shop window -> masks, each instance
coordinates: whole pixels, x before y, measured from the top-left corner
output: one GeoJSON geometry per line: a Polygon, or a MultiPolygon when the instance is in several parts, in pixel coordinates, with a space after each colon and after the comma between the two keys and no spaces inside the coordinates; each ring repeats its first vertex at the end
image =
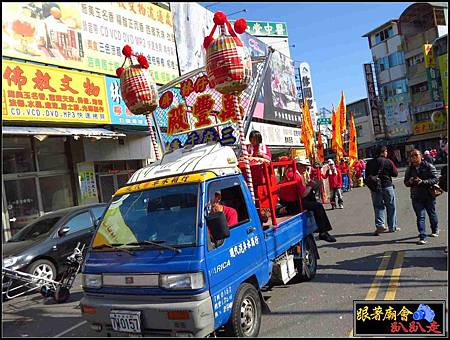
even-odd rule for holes
{"type": "Polygon", "coordinates": [[[27,137],[3,137],[3,174],[16,173],[32,172],[36,171],[36,167],[35,163],[34,154],[31,138],[27,137]]]}
{"type": "Polygon", "coordinates": [[[42,141],[35,141],[37,156],[38,154],[38,165],[40,171],[57,170],[68,170],[68,164],[66,155],[65,150],[65,137],[49,137],[42,141]]]}
{"type": "Polygon", "coordinates": [[[65,175],[61,176],[55,176],[45,177],[39,178],[42,200],[44,211],[45,212],[53,211],[73,206],[74,205],[73,201],[71,183],[70,179],[70,175],[65,175]]]}
{"type": "Polygon", "coordinates": [[[384,30],[380,32],[375,35],[375,39],[377,44],[393,36],[394,36],[394,32],[392,27],[388,27],[390,28],[384,29],[384,30]]]}
{"type": "Polygon", "coordinates": [[[428,84],[427,82],[423,82],[412,86],[411,89],[412,94],[415,94],[424,92],[428,91],[428,84]]]}
{"type": "Polygon", "coordinates": [[[25,225],[29,223],[39,215],[38,196],[36,189],[35,178],[25,178],[27,179],[8,180],[4,182],[8,213],[9,217],[11,220],[11,228],[13,233],[25,225]]]}
{"type": "Polygon", "coordinates": [[[444,10],[435,8],[434,10],[435,12],[436,25],[446,25],[445,14],[444,15],[444,10]]]}
{"type": "Polygon", "coordinates": [[[85,212],[72,217],[66,224],[66,226],[70,228],[70,230],[67,235],[76,233],[77,232],[93,227],[93,223],[89,212],[85,212]]]}
{"type": "Polygon", "coordinates": [[[408,66],[411,67],[419,64],[424,63],[424,57],[422,53],[407,59],[408,66]]]}

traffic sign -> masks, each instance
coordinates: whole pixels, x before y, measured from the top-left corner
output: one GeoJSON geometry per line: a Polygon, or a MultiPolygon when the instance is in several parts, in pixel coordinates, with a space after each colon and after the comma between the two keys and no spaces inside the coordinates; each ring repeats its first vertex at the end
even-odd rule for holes
{"type": "Polygon", "coordinates": [[[317,121],[318,124],[331,124],[331,118],[319,118],[317,121]]]}

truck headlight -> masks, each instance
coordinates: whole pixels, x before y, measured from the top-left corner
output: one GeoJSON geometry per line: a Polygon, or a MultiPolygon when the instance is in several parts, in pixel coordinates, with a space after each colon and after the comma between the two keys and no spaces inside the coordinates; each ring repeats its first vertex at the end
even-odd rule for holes
{"type": "Polygon", "coordinates": [[[82,284],[83,288],[101,288],[102,286],[102,275],[94,274],[83,274],[82,277],[82,284]]]}
{"type": "Polygon", "coordinates": [[[199,272],[195,273],[171,274],[160,274],[159,280],[159,284],[161,288],[178,290],[187,289],[200,289],[204,287],[205,283],[203,272],[199,272]]]}

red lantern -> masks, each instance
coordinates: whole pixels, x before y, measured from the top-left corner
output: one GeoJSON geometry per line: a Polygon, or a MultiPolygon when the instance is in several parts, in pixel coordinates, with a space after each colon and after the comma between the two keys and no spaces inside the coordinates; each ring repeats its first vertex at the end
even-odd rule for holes
{"type": "Polygon", "coordinates": [[[149,69],[148,70],[149,65],[145,56],[133,54],[130,46],[126,45],[122,50],[125,57],[124,65],[127,59],[132,64],[127,68],[120,67],[116,70],[116,74],[120,77],[122,96],[126,105],[131,112],[136,115],[144,114],[145,115],[154,111],[158,105],[158,93],[157,88],[149,69]],[[139,63],[140,64],[134,66],[131,58],[132,56],[136,57],[139,63]]]}
{"type": "MultiPolygon", "coordinates": [[[[248,50],[237,36],[231,25],[223,12],[217,12],[214,16],[214,21],[215,25],[209,36],[204,39],[204,46],[206,50],[206,70],[211,86],[220,93],[225,94],[238,94],[244,91],[250,83],[252,78],[252,67],[250,54],[248,50]],[[218,24],[221,28],[221,34],[217,39],[213,39],[213,35],[218,24]],[[226,35],[225,26],[227,27],[229,35],[226,35]]],[[[247,27],[244,19],[238,19],[235,24],[235,29],[237,33],[243,33],[247,27]]]]}

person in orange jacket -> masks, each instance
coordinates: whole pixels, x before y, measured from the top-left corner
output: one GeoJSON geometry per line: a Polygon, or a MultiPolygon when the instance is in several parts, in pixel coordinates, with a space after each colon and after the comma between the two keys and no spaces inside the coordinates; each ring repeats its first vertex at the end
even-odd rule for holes
{"type": "Polygon", "coordinates": [[[328,164],[329,168],[323,177],[328,178],[330,191],[330,202],[333,210],[336,206],[336,197],[337,199],[337,208],[342,209],[344,208],[342,190],[342,178],[340,170],[336,167],[333,160],[329,159],[328,164]]]}

